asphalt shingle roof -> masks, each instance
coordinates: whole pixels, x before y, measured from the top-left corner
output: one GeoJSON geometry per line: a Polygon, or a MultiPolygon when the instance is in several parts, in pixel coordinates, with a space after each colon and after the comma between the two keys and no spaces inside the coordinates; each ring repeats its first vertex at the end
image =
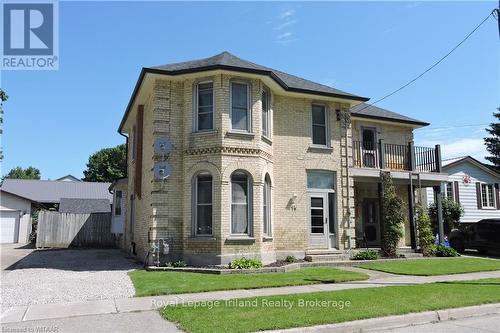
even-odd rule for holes
{"type": "Polygon", "coordinates": [[[376,106],[367,104],[366,103],[362,103],[350,109],[353,116],[357,116],[361,117],[400,122],[418,125],[425,126],[429,125],[429,123],[425,122],[390,111],[376,106]]]}
{"type": "Polygon", "coordinates": [[[256,72],[270,76],[282,86],[285,90],[324,95],[329,95],[363,101],[369,100],[368,98],[362,97],[305,79],[263,66],[251,62],[240,58],[228,52],[224,52],[217,55],[207,58],[177,63],[151,67],[151,69],[166,72],[172,75],[215,69],[224,69],[248,72],[256,72]]]}
{"type": "Polygon", "coordinates": [[[4,191],[41,203],[58,203],[63,198],[92,199],[106,199],[111,203],[113,198],[108,189],[111,183],[85,182],[74,182],[62,181],[40,180],[8,179],[4,179],[2,184],[0,190],[4,191]]]}
{"type": "Polygon", "coordinates": [[[76,213],[80,214],[101,213],[107,213],[111,211],[110,202],[106,199],[85,199],[65,198],[61,198],[59,208],[59,212],[64,213],[76,213]]]}

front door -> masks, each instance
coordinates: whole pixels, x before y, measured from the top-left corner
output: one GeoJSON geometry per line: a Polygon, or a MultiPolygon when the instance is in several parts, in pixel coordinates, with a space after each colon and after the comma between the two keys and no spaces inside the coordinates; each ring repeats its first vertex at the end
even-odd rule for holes
{"type": "Polygon", "coordinates": [[[366,246],[375,246],[377,247],[381,245],[380,231],[379,214],[379,204],[378,199],[365,199],[363,202],[363,221],[364,235],[366,242],[366,246]]]}
{"type": "Polygon", "coordinates": [[[311,248],[328,248],[329,237],[328,222],[329,212],[328,197],[328,193],[308,193],[309,207],[310,223],[309,240],[309,244],[311,248]]]}

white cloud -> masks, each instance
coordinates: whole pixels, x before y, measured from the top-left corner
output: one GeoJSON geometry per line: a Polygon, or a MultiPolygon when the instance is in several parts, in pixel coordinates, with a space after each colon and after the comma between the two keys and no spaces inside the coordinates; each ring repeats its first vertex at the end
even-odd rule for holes
{"type": "Polygon", "coordinates": [[[288,39],[291,37],[292,37],[292,33],[290,32],[287,32],[283,33],[277,36],[278,41],[279,40],[288,39]]]}
{"type": "Polygon", "coordinates": [[[296,21],[298,20],[288,20],[290,21],[285,21],[285,22],[275,27],[274,30],[277,31],[283,30],[285,28],[293,25],[298,22],[296,21]]]}
{"type": "Polygon", "coordinates": [[[441,145],[441,150],[443,159],[468,155],[473,157],[483,162],[484,157],[488,155],[486,149],[483,138],[464,138],[462,139],[456,140],[450,143],[446,143],[441,145]]]}
{"type": "Polygon", "coordinates": [[[295,10],[293,9],[287,9],[289,10],[282,11],[279,15],[279,16],[281,19],[285,19],[290,17],[294,15],[295,14],[295,10]]]}

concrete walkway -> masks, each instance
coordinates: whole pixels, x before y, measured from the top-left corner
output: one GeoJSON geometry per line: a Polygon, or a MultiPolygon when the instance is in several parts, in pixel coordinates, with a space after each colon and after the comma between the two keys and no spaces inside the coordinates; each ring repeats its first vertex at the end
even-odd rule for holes
{"type": "Polygon", "coordinates": [[[0,319],[1,323],[12,323],[26,321],[94,315],[109,314],[156,310],[167,305],[186,304],[194,302],[213,300],[222,300],[260,296],[282,295],[364,288],[400,285],[411,285],[436,282],[459,281],[492,278],[500,278],[500,271],[483,272],[440,276],[411,276],[397,275],[366,270],[358,268],[349,268],[349,270],[361,271],[370,275],[369,280],[340,283],[268,288],[241,290],[218,291],[210,292],[133,298],[113,299],[93,301],[44,304],[37,304],[7,308],[3,310],[0,319]]]}

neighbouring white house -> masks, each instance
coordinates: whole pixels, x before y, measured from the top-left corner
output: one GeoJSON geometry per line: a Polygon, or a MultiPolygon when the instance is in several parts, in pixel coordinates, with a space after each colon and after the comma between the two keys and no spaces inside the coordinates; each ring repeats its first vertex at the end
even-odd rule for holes
{"type": "MultiPolygon", "coordinates": [[[[445,160],[442,163],[444,172],[448,173],[448,180],[443,187],[443,195],[447,198],[461,204],[464,210],[464,214],[459,221],[462,223],[473,223],[486,218],[500,218],[500,195],[499,190],[500,178],[500,174],[479,161],[470,156],[462,157],[445,160]]],[[[432,189],[426,189],[427,204],[429,205],[434,202],[434,195],[432,189]]]]}
{"type": "Polygon", "coordinates": [[[31,233],[31,208],[32,202],[30,199],[14,194],[2,191],[0,201],[0,243],[24,243],[28,242],[30,231],[31,233]]]}

